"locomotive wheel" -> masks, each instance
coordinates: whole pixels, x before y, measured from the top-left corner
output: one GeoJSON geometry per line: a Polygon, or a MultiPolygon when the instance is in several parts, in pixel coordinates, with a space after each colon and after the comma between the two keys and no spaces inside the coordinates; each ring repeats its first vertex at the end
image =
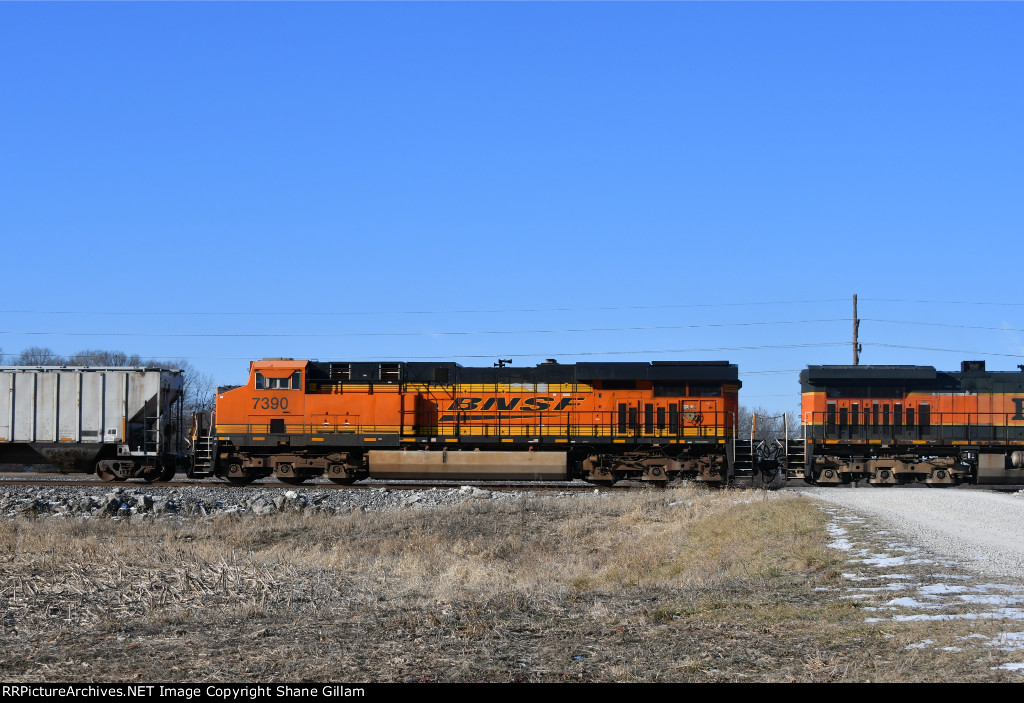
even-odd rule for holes
{"type": "Polygon", "coordinates": [[[252,482],[253,478],[243,470],[241,463],[231,463],[228,467],[227,473],[224,477],[230,484],[238,486],[246,485],[252,482]]]}
{"type": "Polygon", "coordinates": [[[166,467],[165,467],[160,476],[159,480],[164,481],[172,481],[176,473],[176,467],[172,464],[166,467]]]}

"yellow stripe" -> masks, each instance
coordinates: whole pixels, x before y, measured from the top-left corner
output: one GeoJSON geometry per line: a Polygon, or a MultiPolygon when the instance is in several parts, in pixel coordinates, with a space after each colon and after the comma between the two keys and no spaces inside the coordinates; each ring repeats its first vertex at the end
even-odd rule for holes
{"type": "Polygon", "coordinates": [[[448,438],[444,441],[449,442],[455,443],[459,442],[459,439],[455,438],[448,438]]]}
{"type": "Polygon", "coordinates": [[[473,393],[506,394],[520,394],[525,393],[542,395],[554,393],[589,393],[593,391],[592,385],[582,383],[574,384],[502,384],[484,383],[482,384],[459,384],[452,387],[456,393],[463,394],[473,393]],[[545,386],[540,389],[536,386],[545,386]]]}
{"type": "Polygon", "coordinates": [[[311,437],[312,441],[324,441],[324,438],[320,437],[311,437]]]}

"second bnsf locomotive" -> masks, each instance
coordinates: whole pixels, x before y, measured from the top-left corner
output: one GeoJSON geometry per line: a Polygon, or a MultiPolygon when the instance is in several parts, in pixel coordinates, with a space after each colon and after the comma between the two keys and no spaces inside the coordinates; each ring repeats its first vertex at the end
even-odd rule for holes
{"type": "Polygon", "coordinates": [[[964,483],[989,484],[1024,484],[1024,372],[988,372],[983,361],[964,361],[959,372],[941,372],[930,366],[810,366],[800,373],[805,456],[801,457],[804,480],[820,485],[839,485],[861,480],[878,487],[918,482],[931,486],[949,486],[964,483]]]}
{"type": "Polygon", "coordinates": [[[554,480],[578,478],[607,485],[626,478],[658,483],[682,476],[713,484],[728,483],[732,466],[739,383],[737,367],[724,361],[672,361],[560,364],[551,359],[534,367],[466,367],[450,362],[325,362],[285,359],[252,361],[245,386],[218,389],[212,425],[194,428],[195,476],[215,475],[240,484],[269,476],[294,484],[320,475],[342,484],[365,478],[504,479],[554,480]]]}

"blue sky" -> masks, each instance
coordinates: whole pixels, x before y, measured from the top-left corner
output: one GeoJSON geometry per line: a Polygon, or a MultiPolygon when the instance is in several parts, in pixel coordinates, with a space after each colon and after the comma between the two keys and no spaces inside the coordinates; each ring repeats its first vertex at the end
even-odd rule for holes
{"type": "Polygon", "coordinates": [[[155,358],[184,358],[223,385],[243,381],[249,359],[267,356],[345,360],[453,359],[467,365],[490,365],[500,357],[528,366],[544,360],[727,359],[740,365],[746,404],[791,411],[798,404],[797,372],[806,364],[851,363],[851,296],[858,293],[863,363],[927,364],[955,370],[963,358],[983,358],[996,371],[1024,363],[1020,241],[1024,199],[1024,3],[233,3],[1,3],[0,12],[0,223],[5,259],[0,344],[6,356],[37,345],[65,355],[86,348],[116,349],[155,358]]]}

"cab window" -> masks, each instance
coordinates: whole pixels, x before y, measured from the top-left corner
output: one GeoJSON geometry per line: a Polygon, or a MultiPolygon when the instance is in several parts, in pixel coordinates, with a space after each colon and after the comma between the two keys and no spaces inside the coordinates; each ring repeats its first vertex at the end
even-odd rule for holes
{"type": "Polygon", "coordinates": [[[261,372],[256,372],[255,377],[255,390],[270,389],[284,390],[301,388],[301,371],[295,371],[290,377],[265,377],[261,372]]]}

